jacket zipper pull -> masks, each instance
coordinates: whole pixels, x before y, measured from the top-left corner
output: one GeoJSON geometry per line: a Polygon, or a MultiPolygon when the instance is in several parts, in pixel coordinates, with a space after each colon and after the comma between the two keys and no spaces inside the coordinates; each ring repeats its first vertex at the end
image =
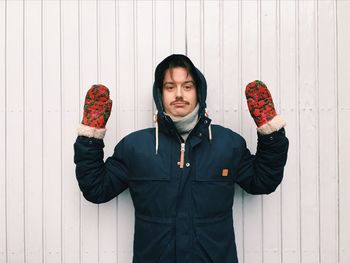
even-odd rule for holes
{"type": "Polygon", "coordinates": [[[183,169],[184,165],[184,159],[185,147],[185,143],[181,143],[180,154],[180,168],[183,169]]]}

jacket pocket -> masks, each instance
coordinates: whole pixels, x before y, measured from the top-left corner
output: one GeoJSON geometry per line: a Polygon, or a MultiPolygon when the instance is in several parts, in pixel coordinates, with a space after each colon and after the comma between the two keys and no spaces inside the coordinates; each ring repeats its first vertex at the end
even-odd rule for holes
{"type": "Polygon", "coordinates": [[[232,215],[229,213],[225,215],[216,219],[210,220],[211,219],[203,220],[195,220],[195,248],[194,257],[198,260],[194,262],[217,263],[217,262],[224,263],[238,263],[235,241],[233,226],[232,215]]]}
{"type": "Polygon", "coordinates": [[[161,217],[169,217],[173,212],[176,194],[176,189],[171,180],[170,162],[169,153],[167,156],[164,151],[163,151],[157,155],[153,152],[138,152],[135,150],[132,160],[133,162],[130,168],[129,181],[129,188],[136,212],[143,215],[161,217]]]}
{"type": "Polygon", "coordinates": [[[232,151],[217,151],[213,150],[206,153],[208,154],[198,154],[196,158],[196,170],[195,181],[202,182],[207,182],[216,181],[218,182],[233,181],[234,175],[233,164],[232,155],[232,151]]]}
{"type": "Polygon", "coordinates": [[[175,257],[175,250],[174,227],[174,223],[170,220],[156,219],[154,220],[150,217],[136,215],[135,218],[134,250],[134,263],[167,263],[172,262],[175,257]]]}
{"type": "Polygon", "coordinates": [[[194,204],[195,215],[200,218],[215,217],[224,213],[232,209],[234,192],[234,184],[232,166],[230,157],[226,156],[211,156],[213,159],[203,159],[196,162],[195,176],[192,182],[192,197],[194,204]]]}

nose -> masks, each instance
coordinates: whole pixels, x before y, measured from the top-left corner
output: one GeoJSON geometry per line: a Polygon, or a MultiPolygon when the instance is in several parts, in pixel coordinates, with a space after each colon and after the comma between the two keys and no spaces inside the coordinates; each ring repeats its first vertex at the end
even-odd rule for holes
{"type": "Polygon", "coordinates": [[[182,98],[183,97],[182,90],[181,86],[180,85],[176,87],[176,98],[182,98]]]}

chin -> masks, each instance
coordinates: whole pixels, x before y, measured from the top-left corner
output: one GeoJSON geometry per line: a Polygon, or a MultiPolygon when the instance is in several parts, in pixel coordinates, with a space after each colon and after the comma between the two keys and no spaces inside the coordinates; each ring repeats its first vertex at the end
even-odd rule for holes
{"type": "Polygon", "coordinates": [[[177,111],[173,113],[170,113],[175,117],[184,117],[190,113],[186,111],[187,112],[179,111],[181,112],[177,111]]]}

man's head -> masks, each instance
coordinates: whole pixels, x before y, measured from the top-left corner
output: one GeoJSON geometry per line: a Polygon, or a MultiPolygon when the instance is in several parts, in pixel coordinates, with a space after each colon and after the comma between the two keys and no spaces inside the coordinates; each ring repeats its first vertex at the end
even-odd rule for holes
{"type": "Polygon", "coordinates": [[[162,101],[165,112],[170,115],[174,117],[183,117],[187,115],[193,111],[197,104],[198,99],[197,96],[197,90],[196,83],[191,72],[191,68],[186,61],[179,59],[181,60],[176,60],[170,63],[168,68],[165,70],[163,79],[162,92],[162,101]]]}

